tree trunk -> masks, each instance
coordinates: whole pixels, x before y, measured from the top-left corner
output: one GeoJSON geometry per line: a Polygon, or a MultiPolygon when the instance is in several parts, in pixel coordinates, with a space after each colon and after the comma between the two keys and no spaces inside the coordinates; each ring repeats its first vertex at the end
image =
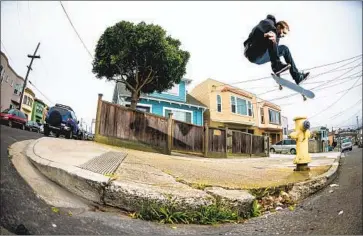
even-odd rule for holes
{"type": "Polygon", "coordinates": [[[130,108],[132,109],[136,109],[137,104],[139,99],[140,94],[136,92],[133,91],[131,95],[131,101],[130,108]]]}

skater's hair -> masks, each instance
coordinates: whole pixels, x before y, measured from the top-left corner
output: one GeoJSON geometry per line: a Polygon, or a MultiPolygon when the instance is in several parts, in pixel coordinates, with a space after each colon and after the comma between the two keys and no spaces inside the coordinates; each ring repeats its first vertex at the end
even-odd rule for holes
{"type": "Polygon", "coordinates": [[[279,25],[284,29],[286,29],[290,31],[289,26],[287,23],[288,22],[282,21],[278,21],[280,22],[277,22],[276,26],[280,26],[279,25]]]}

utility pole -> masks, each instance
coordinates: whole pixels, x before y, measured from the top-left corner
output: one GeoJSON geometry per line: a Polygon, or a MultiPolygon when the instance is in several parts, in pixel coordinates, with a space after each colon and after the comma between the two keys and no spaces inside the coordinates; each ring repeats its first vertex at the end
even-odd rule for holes
{"type": "Polygon", "coordinates": [[[31,69],[32,71],[32,66],[31,68],[34,58],[40,59],[40,58],[39,54],[38,57],[36,54],[38,49],[40,45],[40,42],[39,42],[33,55],[29,55],[28,53],[28,57],[31,58],[31,62],[30,62],[29,66],[26,67],[28,68],[27,73],[25,79],[25,80],[22,90],[20,99],[20,103],[19,110],[21,110],[24,94],[25,89],[27,84],[28,78],[28,76],[31,69]]]}
{"type": "Polygon", "coordinates": [[[357,129],[359,129],[359,120],[358,116],[356,116],[357,122],[357,129]]]}

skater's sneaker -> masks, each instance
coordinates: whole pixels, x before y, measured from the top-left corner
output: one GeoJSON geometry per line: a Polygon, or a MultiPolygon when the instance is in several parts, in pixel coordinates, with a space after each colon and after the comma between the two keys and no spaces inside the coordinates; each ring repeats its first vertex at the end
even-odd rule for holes
{"type": "Polygon", "coordinates": [[[303,82],[307,79],[310,74],[310,72],[305,73],[301,73],[299,72],[294,78],[295,81],[297,85],[301,84],[303,82]]]}
{"type": "Polygon", "coordinates": [[[276,66],[273,66],[272,69],[274,73],[278,76],[283,72],[289,69],[291,66],[290,64],[286,64],[279,62],[281,63],[276,64],[276,66]]]}

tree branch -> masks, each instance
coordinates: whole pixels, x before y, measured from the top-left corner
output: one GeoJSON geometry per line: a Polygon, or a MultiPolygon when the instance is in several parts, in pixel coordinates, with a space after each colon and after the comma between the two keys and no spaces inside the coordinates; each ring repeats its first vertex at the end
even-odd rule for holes
{"type": "Polygon", "coordinates": [[[125,75],[123,74],[121,68],[116,64],[115,64],[118,69],[119,69],[121,82],[122,82],[131,90],[135,92],[136,92],[136,89],[130,84],[121,76],[125,75]]]}
{"type": "Polygon", "coordinates": [[[152,81],[154,77],[152,76],[151,75],[153,71],[151,67],[150,70],[149,74],[145,80],[141,85],[140,88],[137,88],[141,90],[141,88],[152,81]]]}

